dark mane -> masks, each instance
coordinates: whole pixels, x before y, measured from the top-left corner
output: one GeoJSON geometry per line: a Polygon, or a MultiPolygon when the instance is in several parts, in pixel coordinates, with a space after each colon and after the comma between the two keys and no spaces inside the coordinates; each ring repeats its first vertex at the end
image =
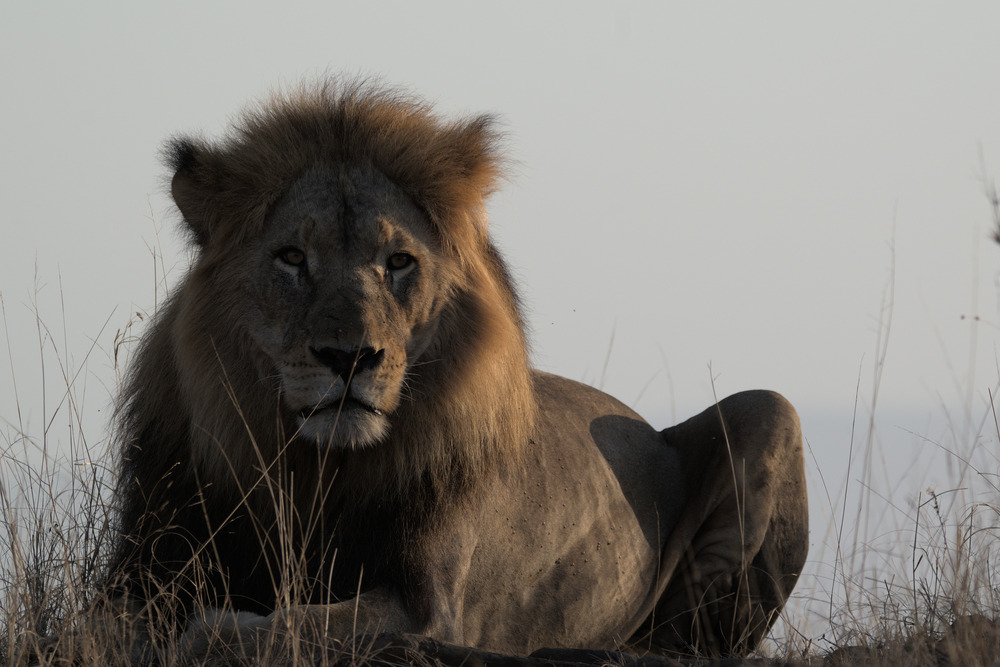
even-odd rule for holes
{"type": "Polygon", "coordinates": [[[426,103],[368,83],[323,83],[253,106],[220,143],[184,138],[171,140],[163,155],[173,172],[172,193],[198,250],[194,265],[147,332],[128,374],[119,405],[121,546],[112,575],[148,589],[184,571],[181,599],[191,598],[195,589],[245,598],[258,610],[272,606],[287,541],[312,545],[314,565],[302,565],[317,581],[326,576],[328,550],[339,549],[344,581],[358,582],[350,563],[378,563],[373,553],[401,552],[386,545],[401,532],[398,525],[372,530],[369,517],[393,517],[415,531],[436,506],[461,493],[475,493],[478,479],[519,460],[532,428],[536,410],[518,301],[505,265],[488,237],[484,203],[502,173],[496,134],[487,115],[448,123],[436,118],[426,103]],[[329,452],[293,440],[294,427],[283,419],[275,373],[257,350],[244,315],[245,264],[238,261],[265,230],[269,211],[303,172],[316,164],[371,165],[401,187],[431,221],[443,251],[461,271],[460,289],[438,295],[445,302],[428,363],[416,364],[408,376],[409,395],[392,415],[388,439],[369,449],[329,452]],[[358,549],[334,539],[334,530],[363,524],[370,538],[358,549]],[[294,524],[291,537],[277,534],[294,524]]]}

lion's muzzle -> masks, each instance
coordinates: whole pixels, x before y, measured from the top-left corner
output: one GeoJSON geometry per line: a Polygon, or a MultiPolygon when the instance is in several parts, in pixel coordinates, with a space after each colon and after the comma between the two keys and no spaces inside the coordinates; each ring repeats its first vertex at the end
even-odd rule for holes
{"type": "Polygon", "coordinates": [[[381,440],[388,431],[389,425],[387,416],[394,404],[386,400],[384,371],[387,367],[387,354],[384,349],[367,346],[345,348],[331,345],[316,347],[309,345],[298,363],[286,363],[282,368],[284,399],[297,417],[299,437],[335,446],[364,446],[381,440]]]}

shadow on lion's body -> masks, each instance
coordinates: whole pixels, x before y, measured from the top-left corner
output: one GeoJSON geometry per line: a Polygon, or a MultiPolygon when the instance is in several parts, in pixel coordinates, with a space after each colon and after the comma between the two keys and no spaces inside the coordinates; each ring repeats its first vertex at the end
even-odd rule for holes
{"type": "Polygon", "coordinates": [[[192,269],[143,342],[123,395],[121,476],[122,540],[109,586],[132,600],[172,601],[177,627],[191,620],[182,646],[195,656],[206,649],[210,629],[248,650],[293,625],[316,641],[378,630],[421,634],[459,644],[521,654],[543,647],[614,648],[742,654],[756,645],[776,618],[805,561],[807,521],[799,426],[793,408],[777,394],[759,391],[735,395],[677,427],[658,432],[618,401],[585,385],[530,369],[516,296],[505,267],[488,237],[483,203],[501,170],[489,118],[443,124],[422,104],[372,87],[325,84],[249,112],[233,136],[218,144],[184,140],[172,143],[173,193],[199,251],[192,269]],[[214,629],[197,616],[205,606],[253,613],[216,615],[214,629]]]}

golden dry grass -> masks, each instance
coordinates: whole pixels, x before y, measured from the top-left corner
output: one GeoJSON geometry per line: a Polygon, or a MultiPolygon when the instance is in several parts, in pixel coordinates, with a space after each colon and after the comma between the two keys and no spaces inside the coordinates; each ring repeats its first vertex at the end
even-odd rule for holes
{"type": "MultiPolygon", "coordinates": [[[[814,580],[802,579],[796,592],[825,613],[799,626],[797,618],[780,624],[758,657],[779,662],[842,665],[1000,665],[1000,456],[1000,426],[993,394],[987,411],[952,431],[951,441],[925,441],[949,460],[954,479],[948,488],[920,493],[911,508],[903,509],[904,524],[875,536],[843,530],[895,509],[869,487],[852,513],[847,510],[846,495],[813,487],[813,502],[824,496],[832,516],[829,561],[822,563],[814,580]]],[[[75,390],[80,371],[71,367],[60,345],[38,317],[39,357],[60,383],[55,404],[43,409],[42,426],[32,433],[18,414],[1,416],[0,429],[0,661],[7,665],[62,664],[60,656],[74,655],[76,664],[130,664],[151,659],[163,664],[187,664],[175,637],[167,633],[148,638],[145,655],[137,656],[130,641],[145,631],[128,625],[132,615],[118,614],[113,606],[94,605],[114,532],[114,511],[111,505],[112,470],[102,446],[88,443],[75,390]]],[[[218,647],[215,664],[327,664],[375,660],[438,663],[464,659],[460,656],[361,638],[340,646],[310,647],[299,644],[292,627],[288,636],[267,649],[260,661],[233,655],[218,647]]],[[[118,373],[146,317],[133,317],[115,333],[106,353],[118,373]]],[[[868,450],[865,466],[872,466],[875,423],[860,424],[855,447],[868,450]]],[[[991,197],[1000,242],[1000,203],[993,190],[991,197]]],[[[170,610],[152,606],[145,614],[152,619],[170,610]]],[[[9,382],[17,394],[17,377],[9,382]]],[[[212,610],[196,611],[210,618],[212,610]]]]}

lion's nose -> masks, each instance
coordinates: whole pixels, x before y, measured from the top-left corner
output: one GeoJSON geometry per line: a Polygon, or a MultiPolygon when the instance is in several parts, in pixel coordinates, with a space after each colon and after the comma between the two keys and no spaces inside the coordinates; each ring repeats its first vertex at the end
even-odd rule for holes
{"type": "Polygon", "coordinates": [[[376,350],[371,347],[367,347],[350,350],[345,350],[329,347],[317,349],[310,347],[312,353],[320,363],[330,368],[335,374],[340,376],[347,383],[353,375],[374,369],[381,363],[384,355],[384,350],[376,350]]]}

